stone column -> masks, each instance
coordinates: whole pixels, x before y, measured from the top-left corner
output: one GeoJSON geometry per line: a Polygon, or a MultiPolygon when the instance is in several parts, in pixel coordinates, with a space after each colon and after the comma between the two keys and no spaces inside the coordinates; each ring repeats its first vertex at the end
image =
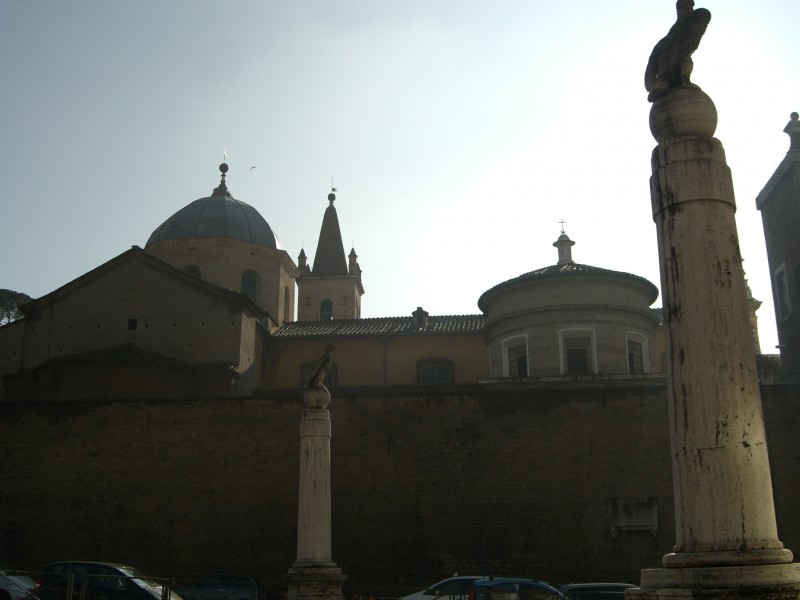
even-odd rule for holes
{"type": "Polygon", "coordinates": [[[721,143],[713,137],[718,117],[712,100],[697,87],[674,88],[654,101],[650,116],[651,130],[658,143],[652,154],[651,199],[657,229],[665,320],[669,332],[668,381],[676,529],[675,551],[663,557],[663,569],[642,570],[641,588],[630,595],[739,598],[765,594],[796,598],[800,589],[800,565],[791,564],[792,554],[778,539],[754,348],[748,312],[746,288],[734,217],[735,205],[731,175],[721,143]]]}
{"type": "Polygon", "coordinates": [[[300,428],[300,460],[297,541],[297,558],[286,577],[288,584],[288,600],[338,600],[342,598],[342,583],[346,578],[331,557],[331,522],[330,447],[331,431],[330,414],[327,408],[330,402],[330,393],[326,387],[307,388],[304,393],[305,408],[302,414],[300,428]]]}

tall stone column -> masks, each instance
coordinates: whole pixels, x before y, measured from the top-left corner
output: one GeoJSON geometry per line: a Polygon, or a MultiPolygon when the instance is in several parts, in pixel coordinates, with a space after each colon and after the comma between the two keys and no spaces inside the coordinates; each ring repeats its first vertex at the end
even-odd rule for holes
{"type": "Polygon", "coordinates": [[[307,388],[304,393],[305,408],[302,413],[300,428],[300,463],[297,536],[297,558],[286,576],[289,600],[340,600],[342,596],[342,583],[346,578],[331,557],[331,518],[330,447],[331,431],[330,414],[327,408],[331,398],[327,388],[322,386],[307,388]]]}
{"type": "Polygon", "coordinates": [[[678,0],[678,22],[654,50],[645,80],[653,102],[649,125],[658,144],[652,155],[651,199],[657,231],[665,321],[668,328],[668,385],[676,530],[675,550],[662,558],[663,569],[642,570],[641,588],[630,593],[632,597],[742,598],[747,597],[799,598],[800,591],[800,565],[791,563],[792,554],[778,539],[757,371],[747,303],[747,293],[734,216],[736,209],[731,175],[721,142],[713,137],[717,122],[716,108],[710,98],[687,79],[692,65],[687,55],[672,65],[664,63],[675,54],[658,56],[668,42],[696,49],[699,37],[692,41],[689,36],[703,33],[711,14],[691,10],[690,2],[678,0]]]}

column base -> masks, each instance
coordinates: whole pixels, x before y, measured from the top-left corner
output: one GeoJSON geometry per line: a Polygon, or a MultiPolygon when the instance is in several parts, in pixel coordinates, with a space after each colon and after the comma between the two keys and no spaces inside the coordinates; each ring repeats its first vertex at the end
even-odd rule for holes
{"type": "Polygon", "coordinates": [[[687,568],[648,569],[641,571],[641,584],[639,588],[632,588],[626,591],[626,600],[736,600],[741,599],[798,600],[800,596],[800,563],[784,564],[687,568]]]}
{"type": "Polygon", "coordinates": [[[318,563],[304,562],[295,562],[284,577],[288,584],[287,600],[343,600],[342,585],[347,578],[335,562],[318,563]]]}
{"type": "Polygon", "coordinates": [[[677,568],[694,568],[740,566],[775,565],[792,563],[793,554],[790,550],[782,548],[765,548],[761,549],[734,551],[675,552],[665,555],[662,559],[662,565],[668,569],[677,568]]]}

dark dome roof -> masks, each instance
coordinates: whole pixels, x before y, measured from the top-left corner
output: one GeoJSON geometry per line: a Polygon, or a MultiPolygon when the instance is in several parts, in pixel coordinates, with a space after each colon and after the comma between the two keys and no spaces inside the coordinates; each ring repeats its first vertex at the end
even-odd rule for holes
{"type": "Polygon", "coordinates": [[[153,232],[146,243],[145,249],[158,241],[217,238],[226,238],[245,242],[276,250],[283,248],[267,222],[255,208],[230,196],[223,182],[220,187],[214,190],[212,196],[196,200],[172,215],[153,232]]]}

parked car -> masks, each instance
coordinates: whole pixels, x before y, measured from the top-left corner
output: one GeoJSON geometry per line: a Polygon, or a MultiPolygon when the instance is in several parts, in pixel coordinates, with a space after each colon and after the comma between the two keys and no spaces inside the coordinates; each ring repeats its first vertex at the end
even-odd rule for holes
{"type": "Polygon", "coordinates": [[[261,590],[258,581],[254,578],[249,576],[223,573],[213,573],[190,585],[180,589],[181,594],[185,596],[190,600],[261,600],[261,590]]]}
{"type": "Polygon", "coordinates": [[[14,569],[0,560],[0,600],[27,600],[31,595],[35,587],[35,580],[25,574],[14,569]]]}
{"type": "Polygon", "coordinates": [[[566,596],[556,588],[544,582],[527,578],[503,577],[494,577],[477,580],[473,584],[473,590],[469,600],[567,600],[566,596]]]}
{"type": "MultiPolygon", "coordinates": [[[[50,564],[44,567],[43,572],[35,590],[35,594],[39,600],[161,600],[166,580],[148,577],[132,566],[114,563],[83,561],[64,561],[50,564]]],[[[185,600],[178,594],[170,589],[170,600],[185,600]]]]}
{"type": "Polygon", "coordinates": [[[561,586],[560,590],[567,596],[569,600],[624,600],[626,589],[636,587],[634,584],[626,583],[577,583],[561,586]]]}
{"type": "Polygon", "coordinates": [[[444,598],[448,600],[462,600],[468,597],[472,589],[474,581],[485,578],[485,576],[456,576],[445,579],[434,584],[428,588],[399,598],[398,600],[434,600],[438,598],[444,598]]]}

